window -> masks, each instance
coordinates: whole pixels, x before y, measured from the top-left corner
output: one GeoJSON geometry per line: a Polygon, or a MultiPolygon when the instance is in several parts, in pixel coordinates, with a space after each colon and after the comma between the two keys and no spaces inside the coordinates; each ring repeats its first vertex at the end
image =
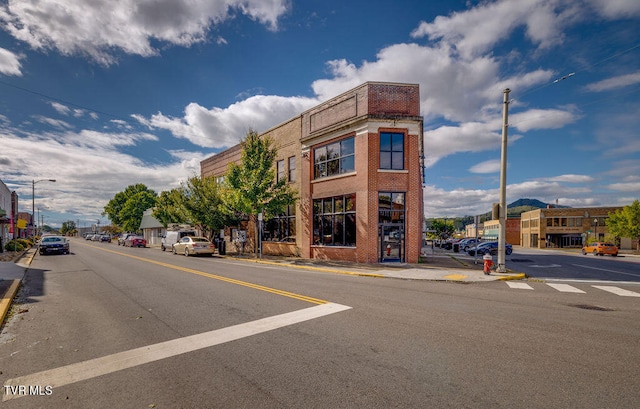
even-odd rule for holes
{"type": "Polygon", "coordinates": [[[284,160],[281,160],[277,161],[277,171],[276,182],[281,182],[279,181],[284,180],[285,174],[285,164],[284,160]]]}
{"type": "Polygon", "coordinates": [[[404,169],[404,134],[400,133],[392,133],[384,132],[380,134],[380,169],[387,169],[400,170],[404,169]]]}
{"type": "Polygon", "coordinates": [[[342,174],[354,171],[355,167],[354,154],[354,138],[350,137],[342,140],[318,147],[314,149],[314,179],[342,174]]]}
{"type": "Polygon", "coordinates": [[[282,214],[265,221],[263,232],[263,240],[266,241],[289,242],[295,242],[296,226],[295,222],[296,212],[295,205],[288,206],[288,207],[286,212],[282,214]]]}
{"type": "Polygon", "coordinates": [[[404,223],[405,217],[405,193],[379,192],[379,199],[378,207],[379,215],[379,223],[404,223]]]}
{"type": "Polygon", "coordinates": [[[321,199],[314,199],[313,204],[313,245],[340,246],[349,246],[351,247],[356,245],[356,196],[355,193],[346,195],[332,197],[321,199]]]}
{"type": "Polygon", "coordinates": [[[296,180],[296,172],[295,174],[296,168],[296,158],[297,157],[293,156],[291,158],[290,156],[288,160],[289,164],[289,182],[295,182],[296,180]]]}

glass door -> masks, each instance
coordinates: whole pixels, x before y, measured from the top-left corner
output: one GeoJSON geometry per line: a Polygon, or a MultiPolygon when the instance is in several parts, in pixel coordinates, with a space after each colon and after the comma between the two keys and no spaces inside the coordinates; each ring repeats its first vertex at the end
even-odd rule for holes
{"type": "Polygon", "coordinates": [[[404,223],[400,224],[379,224],[379,262],[404,262],[404,247],[405,242],[404,227],[404,223]]]}

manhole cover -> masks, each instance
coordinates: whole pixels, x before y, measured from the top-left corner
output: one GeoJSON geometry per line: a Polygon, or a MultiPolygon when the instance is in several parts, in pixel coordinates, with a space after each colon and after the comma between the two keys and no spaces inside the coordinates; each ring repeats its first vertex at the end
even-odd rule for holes
{"type": "Polygon", "coordinates": [[[516,258],[511,258],[510,261],[515,262],[532,262],[534,261],[530,259],[516,258]]]}
{"type": "Polygon", "coordinates": [[[600,311],[615,311],[612,309],[608,308],[594,305],[584,304],[569,304],[569,306],[578,308],[582,309],[600,311]]]}

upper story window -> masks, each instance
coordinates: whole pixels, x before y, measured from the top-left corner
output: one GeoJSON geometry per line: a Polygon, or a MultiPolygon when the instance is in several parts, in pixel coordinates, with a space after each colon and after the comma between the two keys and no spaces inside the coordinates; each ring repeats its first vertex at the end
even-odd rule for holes
{"type": "Polygon", "coordinates": [[[380,135],[380,169],[404,170],[404,133],[398,133],[382,132],[380,135]]]}
{"type": "Polygon", "coordinates": [[[295,182],[296,180],[296,158],[296,156],[289,157],[288,162],[289,160],[289,182],[295,182]]]}
{"type": "Polygon", "coordinates": [[[285,161],[283,160],[278,160],[276,166],[277,164],[277,175],[276,182],[278,182],[284,179],[285,177],[285,161]]]}
{"type": "Polygon", "coordinates": [[[354,137],[350,137],[342,140],[318,147],[314,149],[314,179],[342,174],[354,171],[355,167],[354,142],[354,137]]]}

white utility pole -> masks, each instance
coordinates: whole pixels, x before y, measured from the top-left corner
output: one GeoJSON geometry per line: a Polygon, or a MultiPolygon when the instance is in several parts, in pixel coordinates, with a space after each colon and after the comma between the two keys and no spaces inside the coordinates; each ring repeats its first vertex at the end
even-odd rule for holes
{"type": "Polygon", "coordinates": [[[508,109],[510,88],[505,88],[504,93],[503,117],[502,140],[501,159],[500,182],[499,226],[498,245],[498,255],[497,272],[502,273],[506,272],[506,267],[505,263],[506,259],[506,218],[507,212],[506,205],[506,183],[507,161],[508,122],[508,109]]]}

